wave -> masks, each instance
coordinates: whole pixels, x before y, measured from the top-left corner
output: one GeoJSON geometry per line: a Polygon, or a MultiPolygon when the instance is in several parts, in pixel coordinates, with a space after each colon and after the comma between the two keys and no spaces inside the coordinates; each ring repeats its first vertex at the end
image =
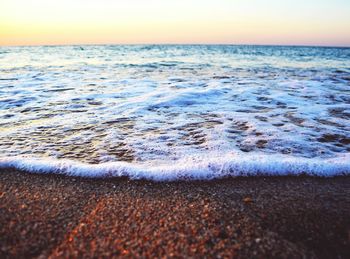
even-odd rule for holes
{"type": "Polygon", "coordinates": [[[346,153],[333,158],[324,159],[318,158],[304,158],[285,155],[273,154],[228,154],[220,156],[202,157],[188,157],[180,160],[169,162],[160,161],[158,162],[136,163],[120,162],[110,162],[98,164],[89,164],[71,160],[36,157],[27,157],[23,156],[0,158],[0,169],[16,169],[24,172],[35,173],[49,173],[73,176],[93,178],[127,177],[131,179],[142,179],[156,181],[199,180],[205,180],[218,179],[227,177],[250,176],[275,176],[298,175],[306,175],[323,177],[344,176],[350,174],[350,153],[346,153]]]}

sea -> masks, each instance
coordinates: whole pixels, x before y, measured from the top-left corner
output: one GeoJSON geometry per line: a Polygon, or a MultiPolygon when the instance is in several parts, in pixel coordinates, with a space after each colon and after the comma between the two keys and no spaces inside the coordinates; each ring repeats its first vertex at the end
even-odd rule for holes
{"type": "Polygon", "coordinates": [[[51,173],[87,177],[125,177],[158,181],[189,180],[206,180],[229,177],[244,176],[305,175],[324,177],[350,174],[350,48],[284,46],[220,45],[76,45],[62,46],[0,47],[0,169],[15,169],[31,173],[51,173]]]}

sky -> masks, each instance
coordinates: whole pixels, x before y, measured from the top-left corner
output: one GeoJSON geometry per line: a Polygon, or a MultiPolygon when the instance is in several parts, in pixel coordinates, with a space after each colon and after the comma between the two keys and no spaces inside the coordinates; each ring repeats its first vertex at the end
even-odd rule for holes
{"type": "Polygon", "coordinates": [[[49,45],[72,44],[133,44],[156,43],[220,44],[258,44],[285,45],[350,46],[350,0],[0,0],[0,45],[49,45]]]}

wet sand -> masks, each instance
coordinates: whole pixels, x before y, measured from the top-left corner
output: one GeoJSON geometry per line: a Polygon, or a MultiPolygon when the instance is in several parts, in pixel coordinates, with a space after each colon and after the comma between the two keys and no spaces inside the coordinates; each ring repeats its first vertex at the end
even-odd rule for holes
{"type": "Polygon", "coordinates": [[[350,177],[338,177],[329,179],[306,177],[255,177],[227,179],[205,182],[187,182],[159,183],[121,179],[94,180],[53,175],[38,175],[6,170],[1,170],[0,175],[0,258],[56,257],[137,256],[151,257],[158,256],[202,257],[273,258],[350,258],[350,177]]]}

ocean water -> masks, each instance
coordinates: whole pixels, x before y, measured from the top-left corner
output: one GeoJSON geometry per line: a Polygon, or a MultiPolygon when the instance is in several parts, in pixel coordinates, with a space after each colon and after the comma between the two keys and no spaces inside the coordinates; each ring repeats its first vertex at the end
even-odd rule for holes
{"type": "Polygon", "coordinates": [[[242,175],[268,175],[307,174],[323,176],[345,175],[350,173],[350,48],[262,46],[194,45],[100,45],[86,46],[0,47],[0,168],[12,167],[31,172],[56,173],[93,177],[128,176],[134,179],[143,178],[157,180],[197,179],[208,179],[242,175]]]}

